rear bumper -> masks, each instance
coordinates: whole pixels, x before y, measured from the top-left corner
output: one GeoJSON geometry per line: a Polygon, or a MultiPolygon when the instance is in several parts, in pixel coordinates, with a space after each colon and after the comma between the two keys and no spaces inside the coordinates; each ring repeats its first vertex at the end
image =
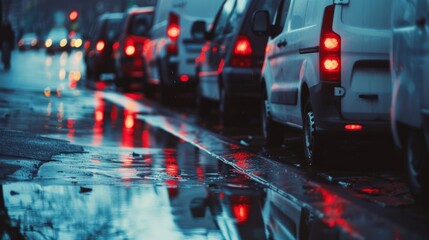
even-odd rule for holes
{"type": "Polygon", "coordinates": [[[255,102],[259,100],[261,94],[260,85],[260,68],[242,68],[224,67],[222,74],[222,79],[224,84],[224,88],[228,97],[231,101],[238,102],[255,102]]]}
{"type": "Polygon", "coordinates": [[[120,59],[120,64],[118,67],[118,73],[120,77],[135,80],[142,80],[145,76],[143,59],[141,58],[128,58],[124,57],[120,59]]]}
{"type": "Polygon", "coordinates": [[[360,135],[382,135],[386,134],[390,135],[391,128],[389,120],[354,120],[344,119],[341,114],[341,97],[336,97],[334,94],[334,88],[339,85],[335,83],[324,82],[310,88],[310,98],[317,123],[317,131],[321,134],[336,134],[353,136],[360,135]],[[362,126],[362,129],[357,131],[346,130],[345,126],[349,124],[358,124],[362,126]]]}

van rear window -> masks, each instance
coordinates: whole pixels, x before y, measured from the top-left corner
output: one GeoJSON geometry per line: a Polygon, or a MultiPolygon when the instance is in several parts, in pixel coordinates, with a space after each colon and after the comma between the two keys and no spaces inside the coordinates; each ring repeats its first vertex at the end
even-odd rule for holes
{"type": "Polygon", "coordinates": [[[392,6],[392,0],[350,0],[349,4],[342,6],[342,12],[341,16],[343,24],[349,25],[355,27],[363,28],[380,29],[386,29],[390,28],[391,23],[390,18],[390,10],[392,6]]]}
{"type": "Polygon", "coordinates": [[[152,13],[146,13],[142,14],[137,14],[132,16],[128,32],[130,35],[141,36],[147,36],[152,25],[153,15],[152,13]]]}

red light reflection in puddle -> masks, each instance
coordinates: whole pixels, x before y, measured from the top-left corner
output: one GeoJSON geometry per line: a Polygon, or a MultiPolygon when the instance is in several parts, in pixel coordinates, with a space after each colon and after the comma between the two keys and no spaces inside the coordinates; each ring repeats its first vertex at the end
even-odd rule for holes
{"type": "Polygon", "coordinates": [[[236,219],[238,224],[242,224],[246,222],[249,218],[251,206],[250,202],[250,198],[246,196],[232,196],[231,198],[233,214],[236,219]]]}
{"type": "Polygon", "coordinates": [[[323,212],[327,217],[325,220],[329,227],[333,228],[337,225],[348,232],[357,236],[361,236],[360,235],[357,230],[350,225],[343,217],[345,207],[341,200],[337,196],[333,194],[329,191],[321,187],[315,187],[316,191],[320,193],[323,199],[323,205],[324,203],[323,212]]]}
{"type": "Polygon", "coordinates": [[[70,118],[67,121],[67,127],[69,130],[67,134],[68,139],[73,142],[74,140],[75,132],[74,123],[75,125],[75,120],[70,118]]]}
{"type": "Polygon", "coordinates": [[[105,105],[103,99],[103,93],[101,92],[95,92],[94,97],[95,105],[94,120],[93,133],[93,140],[92,144],[95,146],[99,146],[102,144],[103,138],[103,129],[104,117],[105,105]]]}

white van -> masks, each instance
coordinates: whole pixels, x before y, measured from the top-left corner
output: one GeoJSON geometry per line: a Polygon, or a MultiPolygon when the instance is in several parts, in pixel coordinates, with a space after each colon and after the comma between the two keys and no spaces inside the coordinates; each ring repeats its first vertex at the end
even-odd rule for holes
{"type": "Polygon", "coordinates": [[[198,20],[204,20],[208,25],[212,23],[215,15],[223,2],[223,0],[158,0],[156,5],[153,26],[150,35],[150,43],[143,50],[146,63],[146,71],[148,75],[145,88],[148,92],[152,90],[151,85],[155,85],[159,87],[161,95],[161,100],[167,102],[171,100],[176,96],[176,92],[188,87],[192,87],[195,83],[195,58],[198,56],[205,41],[201,38],[194,38],[191,34],[191,27],[193,23],[198,20]]]}
{"type": "Polygon", "coordinates": [[[267,19],[267,12],[260,11],[255,14],[253,26],[257,33],[270,35],[262,75],[262,91],[265,96],[262,102],[262,125],[268,145],[282,140],[281,128],[286,125],[303,129],[305,156],[309,163],[321,161],[325,146],[335,146],[334,136],[357,136],[376,133],[389,134],[389,114],[391,99],[391,78],[389,68],[389,44],[391,36],[390,12],[392,0],[283,0],[276,17],[274,26],[261,24],[267,19]]]}
{"type": "Polygon", "coordinates": [[[429,199],[429,156],[428,152],[429,146],[429,0],[423,0],[409,1],[403,0],[394,1],[392,14],[393,34],[391,48],[391,70],[393,82],[393,91],[391,113],[391,121],[394,139],[398,146],[404,151],[410,186],[411,190],[415,195],[417,200],[425,200],[429,199]]]}

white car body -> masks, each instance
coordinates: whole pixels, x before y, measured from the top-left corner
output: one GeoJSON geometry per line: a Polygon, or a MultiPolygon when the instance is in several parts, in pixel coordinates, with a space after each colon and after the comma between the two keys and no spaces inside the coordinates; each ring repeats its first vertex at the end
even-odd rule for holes
{"type": "Polygon", "coordinates": [[[391,69],[393,84],[393,89],[391,113],[391,123],[393,135],[397,146],[404,150],[411,190],[418,198],[429,198],[429,159],[428,155],[429,143],[429,23],[429,0],[398,0],[394,2],[392,14],[393,34],[391,48],[391,69]]]}
{"type": "Polygon", "coordinates": [[[314,129],[313,134],[319,136],[336,134],[343,135],[357,135],[378,133],[383,134],[389,132],[389,118],[391,99],[391,78],[389,68],[389,43],[391,38],[390,19],[390,12],[391,0],[292,0],[287,15],[279,34],[269,39],[262,75],[266,90],[267,100],[270,112],[270,116],[274,122],[301,128],[305,128],[305,110],[308,100],[314,114],[312,118],[314,129]],[[330,34],[340,35],[339,46],[334,54],[325,50],[321,43],[323,23],[328,26],[326,32],[330,34]],[[339,67],[330,72],[323,74],[323,62],[332,56],[339,60],[339,67]],[[323,17],[328,6],[332,8],[331,25],[323,17]],[[329,79],[333,73],[336,80],[329,79]]]}

